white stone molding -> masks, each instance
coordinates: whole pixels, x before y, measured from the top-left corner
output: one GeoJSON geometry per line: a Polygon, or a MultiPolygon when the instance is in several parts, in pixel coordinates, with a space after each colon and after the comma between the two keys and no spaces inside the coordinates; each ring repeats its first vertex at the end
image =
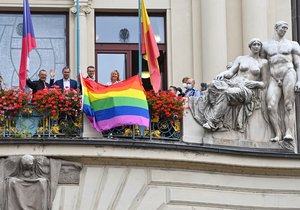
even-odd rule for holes
{"type": "MultiPolygon", "coordinates": [[[[90,5],[86,5],[84,6],[80,6],[79,9],[80,14],[84,14],[87,15],[91,13],[92,9],[90,5]]],[[[76,6],[73,6],[70,11],[71,11],[72,14],[76,14],[77,13],[77,9],[76,6]]]]}

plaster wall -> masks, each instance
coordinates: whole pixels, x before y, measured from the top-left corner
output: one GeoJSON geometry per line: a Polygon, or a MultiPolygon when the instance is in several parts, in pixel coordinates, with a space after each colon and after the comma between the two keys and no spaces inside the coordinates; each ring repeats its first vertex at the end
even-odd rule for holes
{"type": "MultiPolygon", "coordinates": [[[[272,38],[274,23],[279,20],[284,20],[291,24],[291,2],[286,0],[177,0],[145,0],[147,8],[150,12],[165,12],[166,14],[168,80],[169,85],[173,84],[180,87],[182,77],[187,76],[195,78],[196,82],[196,87],[200,88],[200,82],[209,82],[220,72],[224,70],[227,63],[234,60],[238,55],[248,54],[248,41],[255,36],[263,40],[272,38]]],[[[94,13],[104,11],[136,12],[138,7],[137,0],[125,0],[121,1],[113,0],[87,0],[79,2],[82,8],[88,8],[89,12],[83,11],[80,12],[80,23],[81,27],[80,40],[81,49],[80,64],[81,68],[84,74],[87,65],[95,65],[94,28],[94,13]]],[[[72,11],[76,1],[68,0],[30,0],[31,11],[48,11],[52,12],[61,11],[69,12],[69,54],[70,68],[76,69],[76,33],[75,23],[76,19],[75,15],[72,11]]],[[[22,0],[14,0],[10,1],[0,0],[0,11],[22,11],[22,0]]],[[[287,34],[287,38],[291,38],[291,28],[287,34]]],[[[75,79],[75,70],[73,76],[75,79]]]]}
{"type": "Polygon", "coordinates": [[[180,170],[164,168],[104,165],[92,166],[84,166],[79,186],[71,186],[63,185],[58,187],[57,194],[53,204],[53,210],[65,209],[72,210],[93,210],[108,209],[123,210],[128,209],[153,210],[157,209],[162,210],[172,209],[197,210],[203,209],[207,210],[242,209],[299,209],[300,205],[298,201],[300,194],[299,188],[295,190],[295,185],[300,186],[300,179],[292,176],[281,177],[275,176],[260,176],[232,174],[227,174],[212,172],[208,172],[201,170],[180,170]]]}
{"type": "Polygon", "coordinates": [[[4,156],[25,154],[42,155],[80,162],[83,164],[79,185],[59,185],[53,205],[53,210],[63,209],[68,210],[135,209],[149,210],[160,209],[188,209],[192,210],[205,209],[211,210],[222,209],[299,209],[300,185],[300,164],[298,159],[294,157],[251,156],[244,154],[233,154],[218,152],[178,150],[129,147],[123,147],[99,145],[79,145],[73,144],[61,145],[34,144],[30,145],[19,144],[3,144],[0,148],[1,155],[4,156]]]}
{"type": "MultiPolygon", "coordinates": [[[[28,144],[12,145],[1,145],[0,153],[3,157],[11,155],[24,154],[43,155],[75,160],[83,163],[84,167],[79,186],[73,185],[63,185],[59,186],[54,203],[53,209],[77,210],[120,209],[141,209],[145,210],[160,209],[184,210],[241,209],[300,209],[300,167],[298,159],[261,157],[215,153],[196,151],[181,151],[161,149],[149,149],[85,145],[46,145],[40,144],[34,145],[28,144]]],[[[182,77],[187,76],[195,77],[197,89],[201,82],[209,82],[213,77],[224,69],[228,61],[232,61],[236,56],[248,53],[247,43],[250,38],[257,37],[263,40],[271,38],[273,33],[273,25],[278,20],[284,20],[291,23],[291,2],[286,0],[154,0],[146,0],[145,2],[149,11],[166,11],[166,19],[168,59],[168,83],[180,86],[182,77]]],[[[115,10],[136,12],[137,6],[137,0],[94,0],[80,2],[82,6],[91,10],[81,12],[81,52],[80,63],[83,70],[89,65],[95,65],[94,34],[94,12],[115,10]]],[[[63,11],[69,13],[69,45],[70,65],[71,69],[76,69],[76,59],[75,14],[71,11],[76,2],[69,0],[30,0],[31,10],[52,12],[63,11]]],[[[202,131],[192,129],[200,127],[193,120],[189,114],[185,118],[190,120],[190,124],[186,123],[185,141],[189,143],[203,143],[203,139],[197,139],[202,131]]],[[[0,0],[0,11],[21,11],[22,0],[0,0]]],[[[292,34],[290,29],[287,36],[290,40],[292,34]]]]}

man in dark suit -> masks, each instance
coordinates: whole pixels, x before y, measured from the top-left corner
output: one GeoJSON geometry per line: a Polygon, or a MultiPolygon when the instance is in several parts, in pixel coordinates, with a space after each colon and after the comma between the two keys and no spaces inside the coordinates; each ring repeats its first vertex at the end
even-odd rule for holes
{"type": "MultiPolygon", "coordinates": [[[[93,66],[88,66],[87,69],[87,74],[86,78],[91,80],[95,81],[95,67],[93,66]]],[[[79,88],[82,93],[82,86],[80,76],[79,78],[79,84],[80,82],[79,87],[79,88]]]]}
{"type": "Polygon", "coordinates": [[[87,74],[88,74],[86,78],[88,78],[95,81],[95,67],[93,66],[88,66],[87,69],[87,74]]]}
{"type": "Polygon", "coordinates": [[[41,90],[49,88],[54,84],[55,71],[53,70],[50,71],[50,77],[51,75],[50,84],[46,82],[47,75],[47,71],[43,69],[41,71],[40,69],[38,76],[39,76],[39,80],[33,81],[31,81],[28,77],[26,81],[26,85],[33,90],[33,94],[34,94],[39,90],[41,90]]]}
{"type": "Polygon", "coordinates": [[[70,71],[71,71],[69,67],[64,67],[62,70],[63,78],[59,80],[58,80],[53,84],[57,86],[58,86],[63,90],[73,89],[77,89],[78,88],[77,83],[78,82],[72,79],[70,79],[70,71]]]}

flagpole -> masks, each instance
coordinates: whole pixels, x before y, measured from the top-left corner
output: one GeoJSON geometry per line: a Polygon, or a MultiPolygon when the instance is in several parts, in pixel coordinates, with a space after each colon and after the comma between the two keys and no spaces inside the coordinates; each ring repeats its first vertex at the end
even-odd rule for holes
{"type": "MultiPolygon", "coordinates": [[[[82,76],[80,70],[80,31],[79,12],[80,14],[79,0],[76,0],[76,34],[76,43],[77,41],[76,48],[76,61],[77,65],[76,66],[77,77],[78,85],[81,84],[82,80],[82,76]],[[77,76],[80,74],[80,77],[77,76]]],[[[82,85],[82,105],[81,109],[83,108],[84,92],[84,88],[82,85]]],[[[83,135],[83,125],[81,128],[80,137],[84,136],[83,135]]]]}
{"type": "Polygon", "coordinates": [[[28,0],[23,0],[23,23],[22,42],[21,55],[19,72],[18,77],[19,75],[19,86],[21,90],[24,90],[26,86],[26,80],[28,72],[27,72],[29,68],[29,55],[32,50],[36,48],[36,39],[34,33],[31,16],[30,11],[29,3],[28,0]]]}
{"type": "MultiPolygon", "coordinates": [[[[24,20],[27,20],[27,12],[28,14],[27,7],[27,2],[29,5],[28,1],[24,0],[23,3],[24,10],[23,13],[23,26],[24,28],[24,22],[26,22],[25,25],[26,23],[27,25],[27,21],[24,20]]],[[[29,71],[28,67],[29,68],[28,62],[29,58],[28,60],[29,56],[28,45],[28,41],[26,41],[25,44],[26,56],[27,60],[26,67],[26,78],[27,80],[28,69],[29,71]]]]}
{"type": "Polygon", "coordinates": [[[138,13],[139,25],[138,23],[139,28],[138,26],[139,31],[138,42],[139,52],[138,56],[139,54],[138,60],[139,58],[139,74],[141,78],[142,74],[142,51],[141,47],[142,49],[141,40],[141,0],[138,0],[138,13]]]}
{"type": "Polygon", "coordinates": [[[80,72],[80,33],[79,16],[80,9],[79,6],[79,0],[76,0],[76,23],[77,29],[76,27],[77,35],[76,33],[77,37],[77,40],[76,38],[77,44],[76,57],[77,67],[76,65],[77,72],[77,76],[80,72]]]}
{"type": "MultiPolygon", "coordinates": [[[[142,76],[142,45],[141,41],[142,31],[141,14],[141,0],[138,0],[138,16],[139,22],[138,27],[139,31],[138,42],[139,52],[138,56],[139,54],[138,60],[139,58],[139,74],[141,78],[142,76]]],[[[150,141],[152,141],[152,137],[151,124],[151,118],[149,122],[150,136],[150,141]]],[[[141,134],[143,138],[144,136],[144,131],[140,130],[143,132],[141,134]]],[[[133,128],[133,133],[135,133],[135,131],[133,128]]]]}

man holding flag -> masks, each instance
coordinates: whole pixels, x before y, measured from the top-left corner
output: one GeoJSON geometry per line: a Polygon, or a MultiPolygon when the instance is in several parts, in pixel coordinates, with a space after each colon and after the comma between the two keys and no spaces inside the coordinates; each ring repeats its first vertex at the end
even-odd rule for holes
{"type": "Polygon", "coordinates": [[[32,49],[36,48],[36,43],[32,22],[28,0],[24,0],[23,3],[23,9],[24,7],[23,16],[23,31],[22,44],[21,57],[19,73],[19,85],[21,90],[24,90],[26,85],[27,72],[29,64],[29,54],[32,50],[32,49]]]}

